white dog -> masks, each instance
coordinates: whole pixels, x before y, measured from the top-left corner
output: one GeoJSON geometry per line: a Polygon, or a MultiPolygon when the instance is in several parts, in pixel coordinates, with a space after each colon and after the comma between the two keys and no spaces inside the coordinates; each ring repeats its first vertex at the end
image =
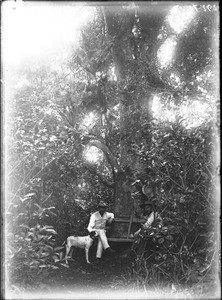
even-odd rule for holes
{"type": "Polygon", "coordinates": [[[69,253],[72,246],[85,249],[85,254],[87,263],[89,264],[89,250],[93,243],[96,238],[97,236],[98,238],[98,234],[96,231],[92,231],[89,235],[85,236],[69,236],[66,241],[66,250],[65,259],[66,263],[68,263],[67,258],[71,257],[70,256],[69,253]]]}

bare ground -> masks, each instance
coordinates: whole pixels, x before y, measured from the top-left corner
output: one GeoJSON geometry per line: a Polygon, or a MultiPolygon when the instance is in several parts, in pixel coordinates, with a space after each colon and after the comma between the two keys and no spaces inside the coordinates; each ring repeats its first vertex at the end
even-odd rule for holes
{"type": "Polygon", "coordinates": [[[153,296],[148,287],[142,290],[138,290],[137,283],[129,280],[132,268],[133,261],[125,258],[121,258],[121,255],[127,247],[125,244],[125,249],[116,247],[116,253],[107,255],[105,252],[100,262],[96,264],[96,248],[92,247],[90,250],[90,258],[91,264],[86,263],[84,252],[82,249],[75,249],[73,255],[73,259],[68,261],[68,266],[60,266],[60,268],[53,271],[48,277],[44,279],[44,283],[39,286],[38,292],[41,291],[42,295],[41,299],[66,299],[140,299],[219,299],[216,295],[218,294],[217,287],[217,283],[214,276],[210,279],[206,277],[203,282],[194,286],[194,288],[184,290],[180,289],[173,290],[171,285],[168,286],[166,292],[157,293],[153,296]],[[138,295],[136,292],[143,293],[138,295]]]}

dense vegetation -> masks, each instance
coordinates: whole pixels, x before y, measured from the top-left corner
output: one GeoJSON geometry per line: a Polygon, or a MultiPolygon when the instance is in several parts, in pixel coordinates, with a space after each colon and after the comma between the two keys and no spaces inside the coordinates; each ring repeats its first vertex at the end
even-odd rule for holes
{"type": "Polygon", "coordinates": [[[70,59],[63,66],[55,67],[40,64],[26,65],[17,70],[10,87],[11,94],[6,98],[9,117],[6,130],[7,144],[7,192],[5,204],[6,252],[7,282],[19,290],[32,286],[37,287],[52,270],[67,266],[60,259],[61,244],[69,234],[85,235],[89,216],[100,199],[105,200],[117,215],[127,211],[131,203],[140,204],[142,195],[135,190],[135,181],[139,187],[150,184],[155,196],[153,200],[164,221],[164,227],[155,233],[155,242],[160,245],[151,264],[147,256],[135,261],[132,267],[122,277],[127,282],[137,282],[137,287],[152,286],[159,288],[171,283],[175,285],[187,285],[200,288],[204,278],[211,274],[217,275],[219,246],[218,159],[218,134],[219,114],[217,32],[218,11],[216,6],[196,6],[196,15],[186,30],[178,33],[169,26],[167,20],[171,7],[160,10],[147,6],[113,8],[108,6],[96,8],[94,19],[83,29],[80,44],[70,59]],[[157,52],[167,39],[176,39],[176,48],[173,60],[166,66],[162,66],[157,52]],[[192,105],[197,102],[208,107],[206,112],[202,106],[194,108],[190,119],[181,113],[181,107],[192,105]],[[152,102],[155,97],[161,100],[162,108],[155,114],[152,110],[152,102]],[[91,152],[91,161],[87,161],[87,152],[94,145],[98,155],[94,160],[91,152]],[[189,126],[192,121],[198,125],[189,126]],[[172,118],[166,116],[171,112],[172,118]]]}

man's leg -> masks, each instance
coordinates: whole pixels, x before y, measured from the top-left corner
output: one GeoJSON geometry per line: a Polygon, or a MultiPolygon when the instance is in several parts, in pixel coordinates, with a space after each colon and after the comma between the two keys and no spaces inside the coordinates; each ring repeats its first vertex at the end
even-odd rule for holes
{"type": "Polygon", "coordinates": [[[98,231],[99,237],[100,237],[99,240],[101,241],[103,249],[105,250],[110,247],[108,243],[108,242],[105,231],[101,229],[101,230],[98,231]]]}
{"type": "Polygon", "coordinates": [[[115,252],[115,250],[111,249],[110,244],[109,246],[108,241],[106,235],[105,230],[102,230],[102,229],[98,231],[99,237],[101,241],[103,249],[107,251],[105,252],[110,254],[115,252]]]}
{"type": "Polygon", "coordinates": [[[103,247],[102,242],[99,236],[98,241],[97,248],[96,257],[97,258],[101,258],[103,250],[103,247]]]}
{"type": "Polygon", "coordinates": [[[134,240],[131,246],[126,252],[126,253],[120,256],[120,257],[124,258],[128,258],[133,257],[136,255],[138,246],[141,240],[141,237],[136,236],[134,239],[134,240]]]}

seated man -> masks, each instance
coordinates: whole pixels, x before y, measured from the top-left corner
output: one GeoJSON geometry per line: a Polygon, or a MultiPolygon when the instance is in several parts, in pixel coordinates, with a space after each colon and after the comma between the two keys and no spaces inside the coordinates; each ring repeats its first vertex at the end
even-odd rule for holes
{"type": "Polygon", "coordinates": [[[106,212],[107,205],[102,201],[98,204],[98,211],[97,211],[91,215],[88,227],[87,228],[90,233],[93,230],[97,231],[99,235],[97,249],[96,258],[99,259],[101,258],[103,252],[103,248],[107,253],[111,253],[115,252],[109,245],[107,240],[106,233],[107,225],[111,225],[114,219],[114,214],[109,212],[106,212]]]}
{"type": "Polygon", "coordinates": [[[145,201],[145,203],[141,204],[140,207],[143,208],[143,218],[145,222],[144,223],[142,227],[138,231],[134,233],[134,237],[137,237],[139,233],[140,233],[142,229],[147,230],[152,227],[150,226],[157,221],[162,222],[162,219],[160,215],[155,211],[154,206],[151,201],[145,201]]]}
{"type": "Polygon", "coordinates": [[[152,226],[156,226],[157,222],[160,224],[162,223],[162,219],[160,215],[155,211],[153,203],[149,201],[144,202],[146,203],[140,205],[140,206],[143,210],[143,219],[144,221],[142,226],[139,230],[134,233],[134,241],[130,249],[123,255],[120,257],[127,257],[133,255],[135,253],[139,254],[139,257],[142,253],[141,252],[143,251],[146,246],[147,240],[143,238],[150,235],[149,234],[150,230],[151,232],[152,226]]]}

